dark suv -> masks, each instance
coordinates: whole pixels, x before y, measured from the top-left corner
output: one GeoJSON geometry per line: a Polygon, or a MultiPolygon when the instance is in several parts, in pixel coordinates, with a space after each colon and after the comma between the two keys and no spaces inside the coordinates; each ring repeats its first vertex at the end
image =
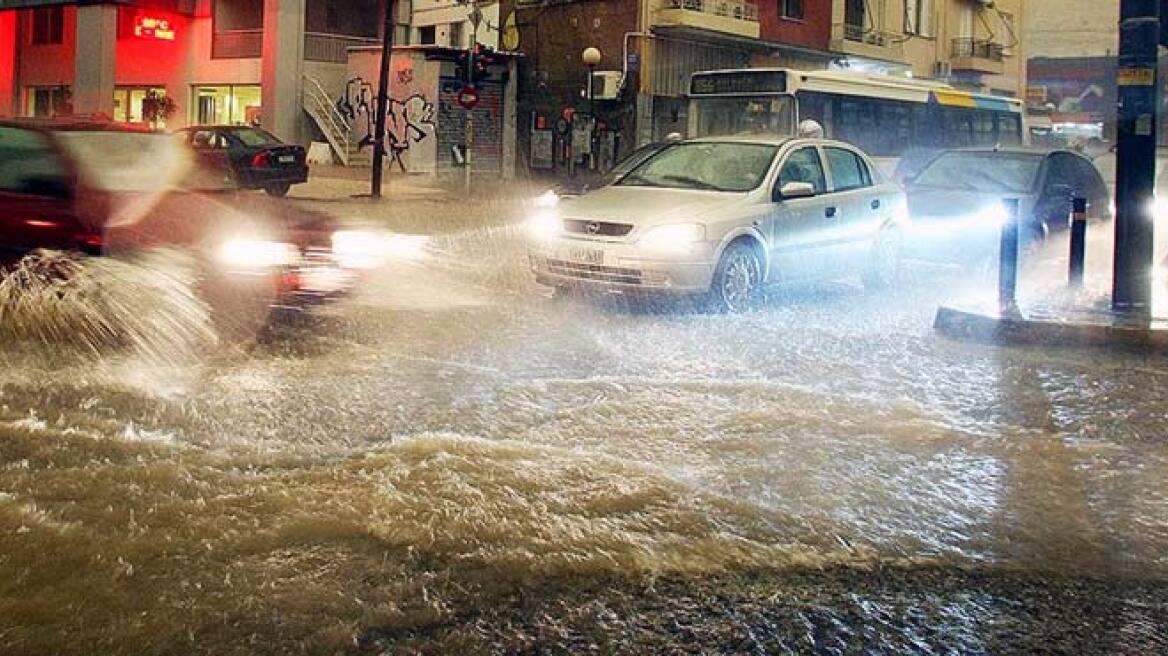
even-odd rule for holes
{"type": "Polygon", "coordinates": [[[155,247],[179,247],[192,252],[201,269],[201,290],[214,315],[236,322],[250,314],[266,318],[272,306],[300,306],[347,291],[354,277],[332,250],[338,227],[330,217],[300,209],[286,202],[252,194],[208,193],[189,151],[172,136],[136,130],[115,124],[83,121],[24,121],[0,121],[0,271],[39,249],[73,252],[82,255],[129,255],[155,247]]]}

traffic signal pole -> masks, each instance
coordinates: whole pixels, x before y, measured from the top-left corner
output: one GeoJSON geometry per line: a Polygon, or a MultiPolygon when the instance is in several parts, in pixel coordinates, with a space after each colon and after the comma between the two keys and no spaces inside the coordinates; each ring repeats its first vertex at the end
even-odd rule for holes
{"type": "Polygon", "coordinates": [[[1154,260],[1153,247],[1153,201],[1155,186],[1157,103],[1157,58],[1161,34],[1159,19],[1161,0],[1121,0],[1118,76],[1118,99],[1115,246],[1112,310],[1140,318],[1150,317],[1154,260]]]}
{"type": "Polygon", "coordinates": [[[383,30],[383,38],[376,106],[376,115],[371,185],[371,196],[376,199],[381,197],[384,161],[386,157],[386,126],[389,103],[389,78],[394,22],[393,18],[394,0],[385,0],[383,7],[385,12],[383,30]]]}

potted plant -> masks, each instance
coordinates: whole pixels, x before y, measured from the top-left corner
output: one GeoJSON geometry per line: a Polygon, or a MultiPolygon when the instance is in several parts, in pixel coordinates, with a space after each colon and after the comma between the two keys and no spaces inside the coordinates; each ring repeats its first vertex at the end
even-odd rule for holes
{"type": "Polygon", "coordinates": [[[159,123],[164,123],[172,117],[177,111],[177,103],[162,91],[151,89],[145,95],[142,101],[142,112],[143,120],[149,123],[156,130],[159,123]]]}

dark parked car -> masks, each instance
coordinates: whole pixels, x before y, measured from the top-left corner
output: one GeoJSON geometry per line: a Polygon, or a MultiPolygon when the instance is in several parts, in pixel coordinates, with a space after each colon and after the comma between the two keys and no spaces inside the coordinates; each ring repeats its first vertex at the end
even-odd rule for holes
{"type": "Polygon", "coordinates": [[[306,160],[306,151],[302,146],[285,144],[268,132],[257,127],[239,126],[194,126],[178,132],[194,151],[205,169],[219,171],[232,178],[237,186],[244,189],[262,189],[272,196],[285,196],[292,185],[307,182],[309,172],[306,160]]]}
{"type": "Polygon", "coordinates": [[[184,187],[192,171],[190,152],[170,136],[134,130],[113,124],[78,121],[0,121],[0,273],[32,252],[43,249],[76,253],[80,256],[127,255],[162,246],[184,248],[193,254],[200,270],[200,291],[220,326],[246,324],[254,327],[266,322],[273,306],[299,307],[346,292],[356,277],[334,245],[361,243],[329,217],[297,208],[283,201],[239,193],[201,194],[184,187]]]}
{"type": "Polygon", "coordinates": [[[1073,197],[1087,198],[1089,219],[1108,220],[1112,215],[1110,193],[1101,175],[1087,158],[1068,150],[1039,150],[1023,148],[976,148],[942,151],[905,183],[913,232],[909,254],[920,257],[950,259],[980,258],[995,243],[994,239],[1005,218],[1004,200],[1018,199],[1021,237],[1024,246],[1044,241],[1048,235],[1068,228],[1073,197]]]}

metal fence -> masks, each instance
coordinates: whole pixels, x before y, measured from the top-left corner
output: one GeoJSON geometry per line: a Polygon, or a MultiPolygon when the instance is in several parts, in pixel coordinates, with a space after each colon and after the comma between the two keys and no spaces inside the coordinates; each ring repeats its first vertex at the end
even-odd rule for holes
{"type": "Polygon", "coordinates": [[[952,40],[952,57],[976,58],[990,60],[999,62],[1004,60],[1005,48],[1002,44],[987,40],[971,38],[957,38],[952,40]]]}

